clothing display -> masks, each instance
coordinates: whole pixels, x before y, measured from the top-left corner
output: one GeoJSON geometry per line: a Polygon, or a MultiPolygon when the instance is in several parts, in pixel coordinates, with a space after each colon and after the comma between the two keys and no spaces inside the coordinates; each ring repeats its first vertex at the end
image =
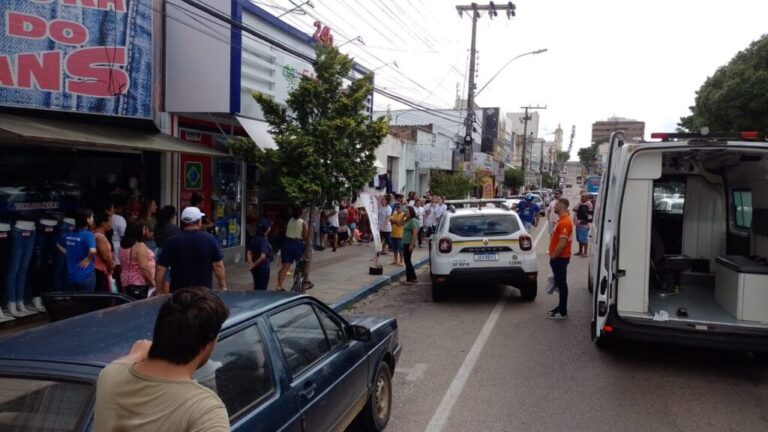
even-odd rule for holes
{"type": "Polygon", "coordinates": [[[53,280],[54,262],[58,253],[56,245],[58,240],[58,221],[54,219],[43,218],[36,224],[36,235],[32,257],[29,266],[28,277],[29,297],[31,298],[36,309],[42,309],[42,304],[40,298],[41,294],[52,290],[53,280]]]}
{"type": "Polygon", "coordinates": [[[36,230],[35,223],[31,221],[19,220],[15,224],[11,232],[11,246],[9,263],[6,278],[6,298],[9,303],[18,304],[23,302],[24,298],[29,266],[35,244],[36,230]]]}

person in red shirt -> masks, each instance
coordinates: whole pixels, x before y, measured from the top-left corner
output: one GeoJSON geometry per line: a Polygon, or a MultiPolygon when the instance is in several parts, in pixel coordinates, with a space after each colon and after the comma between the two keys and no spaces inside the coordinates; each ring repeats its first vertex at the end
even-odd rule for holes
{"type": "Polygon", "coordinates": [[[565,319],[568,317],[567,308],[568,290],[567,279],[567,269],[571,256],[572,240],[574,227],[569,212],[570,203],[566,198],[560,198],[555,207],[555,211],[559,218],[550,240],[549,248],[550,264],[555,281],[555,285],[558,289],[559,293],[559,301],[558,306],[548,312],[547,317],[553,319],[565,319]]]}

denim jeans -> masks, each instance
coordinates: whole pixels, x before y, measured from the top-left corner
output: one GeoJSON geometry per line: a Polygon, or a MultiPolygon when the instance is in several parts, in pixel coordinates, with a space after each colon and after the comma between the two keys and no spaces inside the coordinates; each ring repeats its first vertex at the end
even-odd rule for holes
{"type": "Polygon", "coordinates": [[[413,267],[412,260],[413,252],[410,248],[410,244],[406,245],[403,253],[404,255],[404,260],[406,268],[406,277],[408,281],[412,281],[417,279],[417,274],[416,276],[414,265],[413,267]]]}
{"type": "MultiPolygon", "coordinates": [[[[0,274],[7,274],[8,267],[11,250],[11,231],[0,231],[0,274]]],[[[0,284],[3,288],[0,292],[0,297],[3,297],[3,301],[7,301],[6,294],[6,288],[5,290],[6,283],[5,279],[0,280],[0,284]]]]}
{"type": "Polygon", "coordinates": [[[550,264],[555,281],[555,285],[558,289],[559,293],[559,303],[557,309],[561,315],[568,316],[567,307],[568,296],[567,273],[567,269],[570,259],[568,258],[555,258],[550,260],[550,264]]]}
{"type": "Polygon", "coordinates": [[[31,258],[35,243],[35,231],[14,228],[11,232],[11,251],[9,264],[6,277],[6,294],[8,302],[16,302],[23,301],[27,279],[27,275],[31,258]]]}
{"type": "Polygon", "coordinates": [[[31,297],[40,296],[41,292],[48,292],[51,288],[54,276],[54,262],[56,257],[59,253],[56,244],[58,240],[58,229],[55,227],[37,224],[37,232],[31,261],[29,267],[29,289],[31,297]]]}
{"type": "Polygon", "coordinates": [[[77,292],[82,292],[91,293],[95,292],[96,284],[96,276],[95,272],[87,278],[81,281],[77,282],[69,282],[70,291],[77,292]]]}
{"type": "Polygon", "coordinates": [[[126,66],[114,65],[128,75],[128,88],[109,89],[109,93],[118,94],[113,97],[82,96],[65,91],[65,80],[77,78],[68,75],[62,70],[62,92],[52,92],[41,90],[0,87],[0,100],[10,105],[48,109],[147,118],[151,118],[153,114],[152,94],[153,82],[152,66],[153,52],[152,40],[153,12],[148,1],[126,1],[127,12],[106,11],[66,5],[58,1],[44,3],[25,0],[2,0],[0,4],[0,17],[5,18],[7,12],[16,12],[36,16],[48,22],[55,20],[66,20],[80,24],[88,29],[89,37],[85,44],[74,46],[60,44],[47,37],[36,39],[3,35],[0,39],[0,53],[11,56],[22,53],[38,53],[46,51],[61,51],[64,65],[68,56],[82,48],[108,47],[102,49],[111,56],[115,55],[113,47],[126,47],[126,66]]]}

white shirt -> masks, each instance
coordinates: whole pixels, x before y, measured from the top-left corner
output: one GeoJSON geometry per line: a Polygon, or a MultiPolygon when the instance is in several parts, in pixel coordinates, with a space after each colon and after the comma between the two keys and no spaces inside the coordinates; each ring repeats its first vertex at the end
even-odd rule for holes
{"type": "Polygon", "coordinates": [[[123,237],[124,237],[127,226],[127,222],[125,218],[115,213],[112,217],[112,224],[113,234],[112,238],[113,252],[113,258],[116,265],[120,265],[119,254],[121,248],[120,244],[123,237]]]}
{"type": "Polygon", "coordinates": [[[426,217],[426,221],[425,226],[430,227],[434,226],[435,224],[435,212],[431,203],[427,203],[424,207],[424,213],[426,217]]]}
{"type": "Polygon", "coordinates": [[[555,205],[557,204],[557,200],[552,200],[548,206],[546,211],[548,216],[549,225],[550,231],[554,229],[559,219],[559,215],[555,211],[555,205]]]}
{"type": "Polygon", "coordinates": [[[440,219],[447,210],[447,205],[445,204],[439,204],[435,209],[434,214],[435,212],[435,224],[439,223],[440,219]]]}
{"type": "Polygon", "coordinates": [[[392,232],[392,225],[390,219],[391,214],[392,216],[392,208],[388,205],[384,205],[379,208],[378,214],[379,220],[379,230],[385,232],[392,232]]]}
{"type": "Polygon", "coordinates": [[[421,225],[423,226],[425,210],[424,207],[414,207],[414,209],[415,211],[420,224],[421,225]]]}
{"type": "Polygon", "coordinates": [[[327,214],[333,213],[333,215],[328,217],[328,220],[331,225],[335,227],[339,227],[339,216],[338,218],[339,206],[334,204],[333,209],[334,210],[329,210],[327,214]]]}

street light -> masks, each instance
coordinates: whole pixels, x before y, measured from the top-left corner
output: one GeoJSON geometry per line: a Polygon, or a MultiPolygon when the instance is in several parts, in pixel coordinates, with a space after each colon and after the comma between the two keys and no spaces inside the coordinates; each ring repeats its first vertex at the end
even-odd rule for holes
{"type": "Polygon", "coordinates": [[[391,62],[389,62],[379,66],[375,68],[370,70],[370,72],[373,72],[377,70],[391,65],[397,68],[399,68],[399,66],[395,59],[391,62]]]}
{"type": "Polygon", "coordinates": [[[365,46],[365,43],[362,37],[361,36],[357,36],[346,41],[337,46],[337,49],[349,43],[354,42],[360,43],[361,45],[365,46]]]}
{"type": "Polygon", "coordinates": [[[516,56],[511,59],[500,68],[485,85],[484,85],[475,93],[475,97],[477,97],[496,77],[511,63],[517,59],[529,55],[535,55],[543,53],[549,50],[545,48],[544,49],[540,49],[533,51],[527,52],[516,56]]]}

